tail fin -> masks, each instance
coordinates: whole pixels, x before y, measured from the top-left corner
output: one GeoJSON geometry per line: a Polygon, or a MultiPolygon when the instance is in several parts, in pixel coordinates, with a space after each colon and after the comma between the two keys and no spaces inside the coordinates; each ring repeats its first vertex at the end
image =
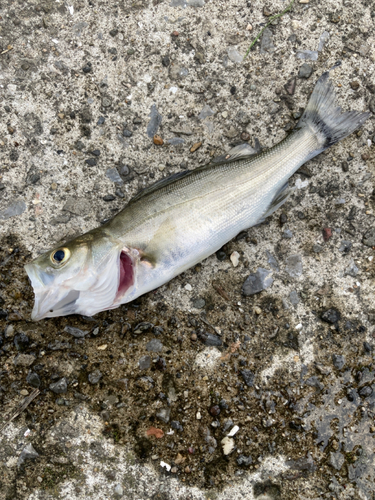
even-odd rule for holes
{"type": "MultiPolygon", "coordinates": [[[[335,93],[332,84],[329,80],[329,71],[326,71],[318,80],[303,115],[297,125],[297,129],[308,126],[313,130],[322,145],[322,151],[351,134],[363,124],[372,113],[367,112],[363,113],[357,111],[353,111],[342,113],[341,108],[335,106],[335,93]]],[[[341,64],[339,61],[332,69],[341,64]]]]}

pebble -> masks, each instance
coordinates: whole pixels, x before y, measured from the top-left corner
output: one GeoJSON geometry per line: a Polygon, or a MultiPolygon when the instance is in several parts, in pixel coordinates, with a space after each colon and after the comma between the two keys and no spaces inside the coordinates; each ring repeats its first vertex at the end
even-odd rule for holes
{"type": "Polygon", "coordinates": [[[146,131],[149,138],[153,138],[156,134],[162,122],[162,115],[159,113],[155,104],[154,103],[151,107],[150,116],[149,114],[150,119],[149,123],[148,123],[146,131]]]}
{"type": "Polygon", "coordinates": [[[337,451],[336,453],[331,452],[329,461],[332,467],[333,467],[337,470],[340,470],[343,465],[345,461],[345,457],[344,456],[341,452],[337,451]]]}
{"type": "Polygon", "coordinates": [[[217,405],[215,405],[211,407],[209,411],[210,414],[215,417],[219,415],[221,411],[219,406],[217,405]]]}
{"type": "Polygon", "coordinates": [[[102,377],[103,376],[100,370],[96,369],[88,375],[88,379],[91,384],[97,384],[102,377]]]}
{"type": "Polygon", "coordinates": [[[237,425],[235,425],[228,434],[229,437],[233,437],[239,430],[239,426],[237,425]]]}
{"type": "Polygon", "coordinates": [[[192,306],[197,309],[201,309],[204,308],[206,303],[204,299],[202,298],[197,298],[192,301],[192,306]]]}
{"type": "Polygon", "coordinates": [[[163,145],[164,143],[163,139],[158,135],[154,135],[153,139],[153,143],[156,145],[163,145]]]}
{"type": "Polygon", "coordinates": [[[35,356],[27,354],[18,354],[15,358],[14,360],[14,364],[17,366],[23,366],[27,367],[31,365],[32,365],[36,358],[35,357],[35,356]]]}
{"type": "Polygon", "coordinates": [[[123,136],[128,138],[132,137],[133,134],[132,131],[131,131],[127,129],[123,129],[123,136]]]}
{"type": "Polygon", "coordinates": [[[157,339],[153,339],[146,344],[146,350],[149,352],[162,352],[163,349],[163,345],[161,341],[157,339]]]}
{"type": "Polygon", "coordinates": [[[266,28],[263,32],[260,48],[260,53],[270,53],[274,51],[275,47],[273,43],[273,35],[272,31],[268,28],[266,28]]]}
{"type": "Polygon", "coordinates": [[[363,244],[369,247],[375,247],[375,228],[370,228],[365,234],[363,238],[363,244]]]}
{"type": "Polygon", "coordinates": [[[124,492],[123,487],[122,488],[121,484],[117,484],[114,489],[114,494],[119,497],[122,497],[124,492]]]}
{"type": "Polygon", "coordinates": [[[30,371],[28,374],[26,379],[27,383],[33,387],[37,388],[40,387],[41,382],[39,377],[37,373],[33,372],[30,371]]]}
{"type": "Polygon", "coordinates": [[[277,261],[275,257],[267,250],[266,249],[267,261],[268,263],[273,270],[278,271],[279,271],[279,266],[277,261]]]}
{"type": "Polygon", "coordinates": [[[296,86],[296,83],[297,81],[295,77],[291,79],[283,86],[289,95],[294,95],[296,86]]]}
{"type": "Polygon", "coordinates": [[[25,396],[26,396],[30,393],[25,389],[23,389],[20,391],[20,395],[25,396]]]}
{"type": "Polygon", "coordinates": [[[352,246],[352,242],[350,241],[348,241],[342,240],[340,246],[338,250],[342,253],[346,253],[345,254],[349,252],[352,246]]]}
{"type": "Polygon", "coordinates": [[[88,158],[90,159],[86,159],[85,162],[87,164],[91,167],[96,166],[97,164],[97,160],[94,158],[88,158]]]}
{"type": "Polygon", "coordinates": [[[216,113],[215,112],[210,106],[206,104],[201,111],[198,116],[198,119],[203,120],[208,117],[212,116],[216,113]]]}
{"type": "Polygon", "coordinates": [[[370,396],[373,392],[372,388],[369,386],[363,386],[359,391],[359,395],[362,397],[366,398],[370,396]]]}
{"type": "Polygon", "coordinates": [[[253,387],[255,378],[255,374],[250,370],[244,369],[245,370],[240,370],[240,373],[244,380],[245,384],[249,387],[253,387]]]}
{"type": "Polygon", "coordinates": [[[247,466],[251,465],[253,462],[252,457],[250,456],[247,457],[243,455],[239,455],[236,461],[239,466],[243,466],[241,465],[247,466]]]}
{"type": "Polygon", "coordinates": [[[228,455],[233,451],[235,446],[235,442],[233,438],[227,436],[223,438],[221,442],[223,450],[224,455],[228,455]]]}
{"type": "Polygon", "coordinates": [[[243,295],[252,295],[260,292],[270,287],[273,283],[273,279],[270,275],[271,271],[262,268],[258,268],[256,272],[250,275],[245,281],[242,288],[243,295]]]}
{"type": "Polygon", "coordinates": [[[50,384],[49,386],[50,390],[56,394],[62,394],[67,392],[67,381],[65,377],[62,378],[56,382],[50,384]]]}
{"type": "Polygon", "coordinates": [[[291,291],[289,295],[289,299],[292,304],[292,305],[297,306],[300,301],[297,291],[293,290],[294,291],[291,291]]]}
{"type": "Polygon", "coordinates": [[[350,82],[350,85],[353,90],[358,90],[360,86],[360,83],[357,81],[354,81],[350,82]]]}
{"type": "Polygon", "coordinates": [[[192,291],[192,286],[190,284],[186,284],[184,288],[186,289],[184,290],[191,291],[192,291]]]}
{"type": "Polygon", "coordinates": [[[15,346],[17,350],[22,352],[23,351],[28,347],[30,341],[28,337],[25,333],[21,332],[14,337],[13,341],[15,346]]]}
{"type": "Polygon", "coordinates": [[[243,61],[243,55],[233,46],[232,46],[227,49],[228,58],[233,62],[239,64],[243,61]]]}
{"type": "Polygon", "coordinates": [[[234,267],[237,267],[239,263],[239,258],[240,256],[238,252],[236,251],[235,251],[230,255],[230,259],[234,267]]]}
{"type": "Polygon", "coordinates": [[[103,201],[109,202],[115,200],[115,195],[111,194],[107,194],[109,195],[105,195],[102,199],[103,199],[103,201]]]}
{"type": "Polygon", "coordinates": [[[175,65],[170,66],[169,73],[169,77],[173,80],[181,80],[188,76],[190,71],[186,68],[177,64],[173,64],[175,65]]]}
{"type": "Polygon", "coordinates": [[[330,228],[324,228],[322,231],[323,239],[326,243],[332,236],[332,229],[330,228]]]}
{"type": "Polygon", "coordinates": [[[303,271],[302,259],[301,255],[297,254],[290,256],[286,258],[285,263],[286,261],[286,265],[285,269],[289,276],[293,278],[296,278],[302,275],[303,271]]]}
{"type": "Polygon", "coordinates": [[[171,409],[169,407],[167,408],[161,408],[156,414],[156,418],[157,418],[162,421],[162,422],[167,423],[169,422],[170,418],[171,409]]]}
{"type": "MultiPolygon", "coordinates": [[[[297,58],[304,60],[310,60],[315,61],[318,59],[318,55],[319,55],[318,51],[305,50],[301,50],[296,53],[297,58]]],[[[300,73],[299,76],[301,78],[309,78],[307,77],[311,75],[305,76],[300,76],[300,73]]]]}
{"type": "Polygon", "coordinates": [[[349,264],[349,266],[345,269],[344,274],[344,275],[348,275],[354,277],[356,277],[359,271],[359,269],[354,262],[354,260],[352,259],[349,264]]]}
{"type": "Polygon", "coordinates": [[[341,370],[344,366],[346,362],[346,360],[344,356],[342,355],[338,355],[334,354],[333,356],[332,354],[332,360],[333,364],[336,369],[341,370]]]}
{"type": "Polygon", "coordinates": [[[106,171],[106,177],[110,179],[113,182],[119,184],[123,184],[123,181],[117,169],[118,168],[108,168],[106,171]]]}
{"type": "Polygon", "coordinates": [[[335,309],[332,308],[325,311],[321,314],[321,319],[326,322],[331,324],[335,324],[340,320],[341,316],[339,312],[335,309]]]}
{"type": "Polygon", "coordinates": [[[170,145],[173,146],[177,146],[181,145],[185,143],[185,140],[183,138],[177,137],[173,137],[171,138],[166,140],[165,142],[170,145]]]}
{"type": "Polygon", "coordinates": [[[64,331],[68,333],[76,338],[83,338],[90,332],[86,331],[83,331],[75,327],[72,327],[67,325],[66,327],[65,325],[64,331]]]}
{"type": "Polygon", "coordinates": [[[197,143],[196,143],[190,148],[190,152],[194,152],[202,146],[202,142],[201,141],[197,143]]]}
{"type": "Polygon", "coordinates": [[[201,420],[202,417],[200,412],[199,410],[196,414],[196,418],[197,420],[201,420]]]}
{"type": "Polygon", "coordinates": [[[286,239],[291,239],[293,236],[293,232],[289,229],[285,229],[283,232],[283,238],[286,239]]]}
{"type": "Polygon", "coordinates": [[[97,125],[101,125],[105,123],[105,117],[101,116],[102,117],[99,117],[97,124],[97,125]]]}
{"type": "Polygon", "coordinates": [[[6,220],[12,217],[20,215],[25,211],[27,207],[23,199],[17,199],[19,200],[15,200],[9,204],[6,208],[0,211],[0,220],[6,220]]]}
{"type": "Polygon", "coordinates": [[[34,448],[31,443],[28,443],[24,448],[21,453],[17,461],[17,466],[19,467],[23,464],[25,460],[32,459],[39,457],[38,453],[34,448]]]}
{"type": "Polygon", "coordinates": [[[318,48],[318,50],[319,52],[323,50],[325,44],[327,43],[330,38],[330,33],[326,31],[324,31],[320,37],[318,48]]]}
{"type": "Polygon", "coordinates": [[[309,65],[307,63],[303,63],[299,70],[298,77],[300,78],[304,78],[306,79],[310,77],[313,71],[313,68],[309,65]]]}

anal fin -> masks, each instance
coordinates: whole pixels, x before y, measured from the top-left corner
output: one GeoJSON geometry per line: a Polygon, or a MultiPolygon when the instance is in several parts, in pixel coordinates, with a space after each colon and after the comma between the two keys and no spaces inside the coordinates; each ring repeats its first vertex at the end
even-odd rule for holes
{"type": "Polygon", "coordinates": [[[287,181],[275,195],[271,203],[267,209],[261,217],[257,222],[257,225],[261,224],[264,220],[275,212],[279,208],[285,203],[294,190],[296,188],[290,188],[287,181]]]}

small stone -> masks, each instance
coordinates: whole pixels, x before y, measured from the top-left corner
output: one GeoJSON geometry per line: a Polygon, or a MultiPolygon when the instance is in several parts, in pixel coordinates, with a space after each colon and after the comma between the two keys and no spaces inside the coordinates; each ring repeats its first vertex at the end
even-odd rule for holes
{"type": "Polygon", "coordinates": [[[227,51],[228,57],[231,61],[238,64],[242,62],[243,60],[243,56],[236,48],[232,46],[233,47],[229,47],[227,51]]]}
{"type": "Polygon", "coordinates": [[[112,100],[108,97],[106,96],[102,98],[102,103],[103,107],[110,107],[112,103],[112,100]]]}
{"type": "Polygon", "coordinates": [[[285,271],[289,274],[290,277],[295,278],[296,278],[302,275],[303,271],[302,259],[301,255],[297,254],[287,257],[285,261],[286,263],[285,271]]]}
{"type": "Polygon", "coordinates": [[[91,167],[96,166],[97,164],[97,160],[93,158],[90,158],[85,160],[86,164],[87,164],[91,167]]]}
{"type": "MultiPolygon", "coordinates": [[[[123,181],[117,169],[118,168],[108,168],[106,171],[106,177],[110,179],[113,182],[117,184],[123,184],[123,181]]],[[[129,169],[128,172],[129,174],[129,169]]]]}
{"type": "Polygon", "coordinates": [[[296,53],[297,58],[304,60],[310,60],[315,61],[318,59],[318,55],[319,55],[318,51],[305,50],[301,50],[296,53]]]}
{"type": "Polygon", "coordinates": [[[359,395],[362,397],[366,398],[370,396],[373,392],[372,388],[369,386],[363,386],[359,391],[359,395]]]}
{"type": "Polygon", "coordinates": [[[273,279],[270,275],[271,271],[262,268],[258,268],[256,272],[250,275],[245,281],[242,288],[243,295],[252,295],[260,292],[268,288],[272,285],[273,279]]]}
{"type": "Polygon", "coordinates": [[[239,263],[239,258],[240,256],[238,252],[236,251],[235,251],[230,255],[230,259],[234,267],[237,267],[239,263]]]}
{"type": "Polygon", "coordinates": [[[318,50],[319,52],[323,50],[324,46],[328,41],[330,37],[330,33],[326,31],[324,31],[320,37],[318,48],[318,50]]]}
{"type": "Polygon", "coordinates": [[[244,380],[245,384],[249,387],[253,387],[255,378],[255,374],[251,371],[246,369],[244,370],[240,370],[240,373],[244,380]]]}
{"type": "Polygon", "coordinates": [[[221,411],[219,406],[217,405],[215,405],[210,408],[209,412],[213,417],[217,417],[220,413],[221,411]]]}
{"type": "Polygon", "coordinates": [[[83,72],[86,73],[86,74],[91,72],[92,70],[92,64],[93,63],[89,62],[87,63],[86,63],[84,67],[82,69],[83,72]]]}
{"type": "Polygon", "coordinates": [[[30,342],[29,338],[25,333],[21,332],[15,336],[13,341],[15,346],[17,350],[23,352],[28,346],[30,342]]]}
{"type": "Polygon", "coordinates": [[[293,291],[291,291],[289,295],[289,299],[292,304],[292,305],[297,306],[300,301],[298,294],[294,289],[293,291]]]}
{"type": "Polygon", "coordinates": [[[336,470],[340,470],[343,465],[345,461],[345,459],[344,455],[340,452],[339,451],[335,453],[331,452],[330,455],[330,462],[331,466],[335,468],[336,470]]]}
{"type": "Polygon", "coordinates": [[[153,143],[156,145],[163,145],[164,143],[163,139],[158,135],[154,135],[153,139],[153,143]]]}
{"type": "Polygon", "coordinates": [[[363,238],[363,244],[369,247],[375,247],[375,228],[370,228],[365,234],[363,238]]]}
{"type": "Polygon", "coordinates": [[[352,242],[343,240],[340,245],[339,250],[339,252],[344,253],[346,253],[345,254],[349,252],[352,246],[352,242]]]}
{"type": "Polygon", "coordinates": [[[323,239],[326,243],[332,236],[332,229],[330,228],[324,228],[322,231],[323,239]]]}
{"type": "Polygon", "coordinates": [[[22,214],[26,209],[27,208],[25,203],[24,200],[20,199],[12,202],[4,209],[0,211],[0,220],[6,220],[12,217],[17,216],[22,214]]]}
{"type": "Polygon", "coordinates": [[[117,484],[114,489],[114,494],[119,497],[122,497],[124,492],[123,487],[122,488],[121,484],[117,484]]]}
{"type": "Polygon", "coordinates": [[[263,32],[262,38],[261,41],[260,52],[261,54],[266,53],[270,53],[274,51],[275,47],[273,43],[273,35],[272,31],[268,28],[265,28],[263,32]]]}
{"type": "Polygon", "coordinates": [[[50,384],[49,389],[56,394],[62,394],[67,392],[67,381],[65,377],[61,378],[61,379],[54,383],[50,384]]]}
{"type": "Polygon", "coordinates": [[[227,254],[222,250],[218,250],[220,251],[217,251],[215,255],[216,255],[217,259],[221,262],[225,260],[226,260],[227,256],[227,254]]]}
{"type": "Polygon", "coordinates": [[[28,374],[26,379],[27,383],[33,387],[37,388],[40,387],[41,382],[39,377],[37,373],[33,372],[30,371],[28,374]]]}
{"type": "Polygon", "coordinates": [[[34,459],[40,456],[39,455],[38,453],[34,448],[31,443],[28,443],[24,448],[21,453],[17,461],[17,466],[20,467],[25,461],[26,460],[34,459]]]}
{"type": "Polygon", "coordinates": [[[162,120],[162,116],[158,111],[155,104],[154,103],[151,107],[150,115],[150,120],[147,126],[147,133],[148,137],[152,138],[156,135],[157,131],[161,124],[162,120]]]}
{"type": "Polygon", "coordinates": [[[251,138],[250,134],[247,132],[242,132],[240,137],[242,138],[240,139],[246,142],[248,142],[251,138]]]}
{"type": "Polygon", "coordinates": [[[192,306],[197,309],[201,309],[204,308],[206,303],[204,299],[202,298],[197,298],[192,301],[192,306]]]}
{"type": "Polygon", "coordinates": [[[335,324],[339,321],[341,316],[339,312],[335,309],[332,308],[322,313],[321,318],[324,321],[331,324],[335,324]]]}
{"type": "Polygon", "coordinates": [[[291,79],[283,86],[289,95],[294,95],[296,86],[296,81],[297,81],[295,77],[291,79]]]}
{"type": "Polygon", "coordinates": [[[25,389],[23,389],[20,391],[20,395],[25,396],[26,396],[30,393],[25,389]]]}
{"type": "Polygon", "coordinates": [[[221,442],[223,450],[224,455],[228,455],[233,451],[235,446],[235,442],[233,438],[227,436],[223,438],[221,442]]]}
{"type": "Polygon", "coordinates": [[[117,36],[118,32],[118,29],[116,28],[113,29],[109,31],[110,36],[114,37],[117,36]]]}
{"type": "Polygon", "coordinates": [[[129,130],[128,129],[124,129],[123,132],[123,136],[128,138],[132,137],[133,133],[129,130]]]}
{"type": "Polygon", "coordinates": [[[277,261],[275,257],[267,250],[266,249],[267,261],[268,263],[273,270],[278,271],[279,271],[279,266],[277,261]]]}
{"type": "Polygon", "coordinates": [[[241,466],[247,466],[251,465],[253,461],[251,456],[245,457],[247,456],[241,455],[239,457],[238,455],[237,461],[236,459],[238,465],[241,466]]]}
{"type": "Polygon", "coordinates": [[[283,232],[283,238],[286,239],[291,239],[293,236],[293,232],[289,229],[285,229],[283,232]]]}
{"type": "Polygon", "coordinates": [[[199,410],[196,414],[196,418],[197,420],[201,420],[202,417],[200,412],[199,410]]]}
{"type": "Polygon", "coordinates": [[[14,364],[17,366],[23,366],[27,367],[31,365],[32,365],[36,358],[35,357],[35,356],[27,354],[18,354],[15,358],[14,360],[14,364]]]}
{"type": "Polygon", "coordinates": [[[336,369],[341,370],[344,366],[346,362],[346,360],[344,356],[342,355],[334,355],[336,354],[332,355],[332,360],[333,364],[336,369]]]}
{"type": "Polygon", "coordinates": [[[163,349],[163,345],[161,341],[157,339],[153,339],[146,344],[146,350],[149,352],[162,352],[163,349]]]}
{"type": "Polygon", "coordinates": [[[351,84],[350,85],[352,89],[356,91],[357,90],[359,89],[360,83],[357,81],[353,81],[349,83],[351,84]]]}
{"type": "Polygon", "coordinates": [[[101,125],[105,123],[105,117],[102,116],[98,118],[98,120],[97,125],[101,125]]]}
{"type": "Polygon", "coordinates": [[[103,199],[103,201],[109,202],[115,200],[115,195],[111,194],[107,194],[109,195],[105,195],[102,199],[103,199]]]}
{"type": "Polygon", "coordinates": [[[322,252],[323,251],[323,247],[322,246],[318,244],[314,244],[313,247],[313,249],[314,253],[318,253],[317,254],[322,252]]]}
{"type": "Polygon", "coordinates": [[[310,77],[313,71],[313,68],[309,65],[307,63],[303,63],[299,70],[298,77],[300,78],[304,78],[306,79],[310,77]]]}
{"type": "Polygon", "coordinates": [[[86,331],[83,331],[75,327],[72,327],[67,325],[66,327],[65,325],[64,331],[73,336],[76,338],[83,338],[90,332],[86,331]]]}
{"type": "Polygon", "coordinates": [[[356,277],[359,271],[359,269],[354,262],[354,260],[352,259],[348,267],[346,269],[345,268],[344,275],[348,275],[354,277],[356,277]]]}
{"type": "Polygon", "coordinates": [[[156,414],[156,418],[160,420],[165,423],[168,423],[170,419],[170,416],[171,410],[168,406],[168,408],[161,408],[156,414]]]}
{"type": "Polygon", "coordinates": [[[208,117],[213,116],[215,113],[215,111],[211,109],[209,105],[205,105],[201,111],[198,116],[198,119],[203,120],[208,117]]]}
{"type": "Polygon", "coordinates": [[[140,370],[146,370],[150,368],[151,364],[151,357],[146,355],[147,356],[142,356],[139,360],[139,366],[140,370]]]}
{"type": "Polygon", "coordinates": [[[88,375],[88,379],[91,384],[97,384],[103,376],[100,370],[96,369],[88,375]]]}

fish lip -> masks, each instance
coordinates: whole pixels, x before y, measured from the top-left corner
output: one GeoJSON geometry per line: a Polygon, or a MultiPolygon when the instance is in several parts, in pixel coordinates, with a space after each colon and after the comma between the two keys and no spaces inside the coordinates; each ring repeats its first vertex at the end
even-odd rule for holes
{"type": "Polygon", "coordinates": [[[58,289],[46,286],[43,280],[43,272],[35,264],[31,263],[24,266],[28,277],[29,277],[34,294],[34,306],[31,315],[32,321],[38,321],[45,318],[65,315],[75,313],[75,310],[68,313],[68,306],[71,309],[75,304],[79,297],[79,291],[65,289],[59,285],[58,289]],[[64,303],[59,308],[56,308],[60,302],[64,303]],[[52,310],[50,303],[54,304],[52,310]],[[72,300],[69,301],[69,295],[72,300]]]}

